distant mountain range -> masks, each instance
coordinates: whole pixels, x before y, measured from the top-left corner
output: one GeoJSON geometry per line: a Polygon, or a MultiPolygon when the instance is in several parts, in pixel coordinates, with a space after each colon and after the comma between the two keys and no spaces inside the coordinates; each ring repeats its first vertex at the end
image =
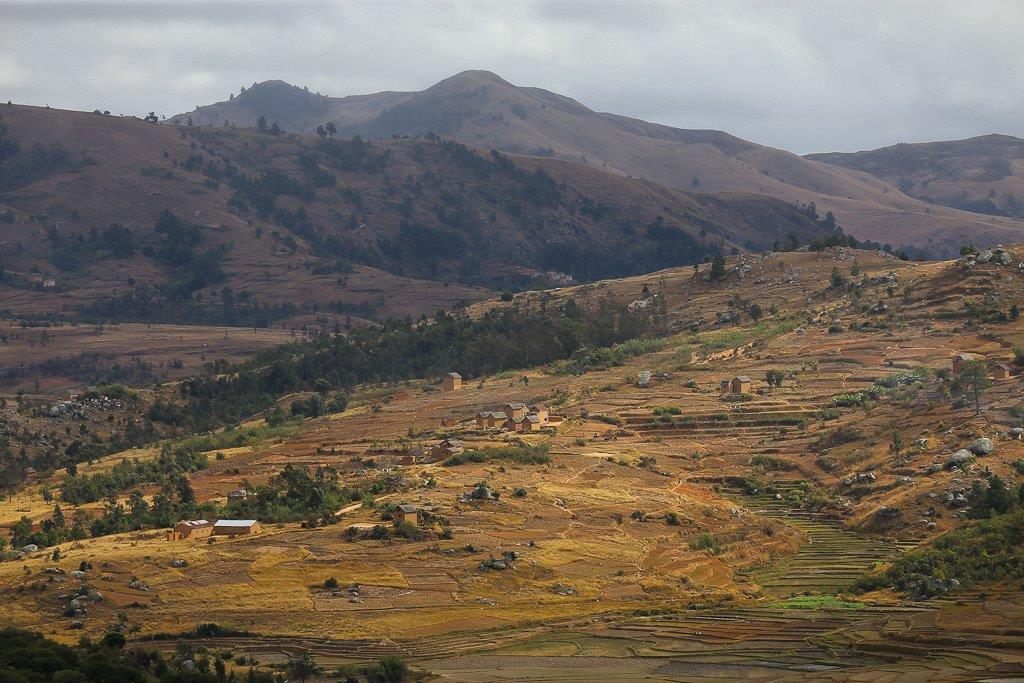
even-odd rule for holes
{"type": "MultiPolygon", "coordinates": [[[[933,143],[949,147],[936,155],[966,153],[973,161],[964,161],[963,170],[981,170],[945,180],[930,176],[932,154],[921,154],[919,167],[894,169],[862,155],[892,156],[887,151],[911,146],[900,145],[871,153],[810,155],[806,157],[750,142],[720,131],[680,129],[593,110],[568,97],[537,88],[516,86],[487,71],[466,71],[419,92],[391,92],[336,98],[319,95],[277,80],[261,83],[230,99],[172,117],[176,122],[218,126],[228,123],[249,127],[261,117],[287,130],[308,132],[332,122],[341,136],[359,135],[365,138],[423,135],[432,132],[453,138],[473,147],[563,159],[689,191],[767,195],[791,202],[814,203],[820,215],[832,210],[842,227],[859,238],[913,248],[933,256],[954,254],[966,238],[981,244],[1024,241],[1024,224],[1011,219],[1013,201],[1004,195],[1024,198],[1011,158],[1009,176],[1004,161],[1022,141],[1004,136],[990,136],[960,143],[933,143]]],[[[960,162],[946,162],[943,173],[957,170],[960,162]]]]}

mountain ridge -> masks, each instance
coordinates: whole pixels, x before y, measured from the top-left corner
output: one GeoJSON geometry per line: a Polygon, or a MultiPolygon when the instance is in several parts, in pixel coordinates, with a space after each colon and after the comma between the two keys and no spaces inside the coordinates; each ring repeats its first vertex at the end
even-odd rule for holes
{"type": "MultiPolygon", "coordinates": [[[[697,192],[762,194],[805,204],[814,203],[820,212],[832,211],[844,229],[860,238],[907,248],[927,256],[948,256],[958,252],[965,234],[980,245],[1024,240],[1024,226],[1002,217],[938,206],[900,191],[899,187],[869,173],[747,141],[722,131],[682,129],[610,113],[595,112],[572,98],[539,88],[515,86],[491,71],[463,71],[419,92],[389,92],[345,98],[321,98],[304,105],[306,94],[288,93],[289,101],[298,102],[292,116],[286,106],[275,121],[284,129],[310,132],[330,121],[342,135],[368,138],[415,137],[431,132],[448,136],[473,147],[571,160],[623,175],[649,179],[661,185],[697,192]]],[[[220,126],[240,100],[251,103],[239,125],[249,125],[260,111],[251,90],[228,103],[213,104],[173,118],[181,123],[190,115],[195,123],[220,126]]]]}

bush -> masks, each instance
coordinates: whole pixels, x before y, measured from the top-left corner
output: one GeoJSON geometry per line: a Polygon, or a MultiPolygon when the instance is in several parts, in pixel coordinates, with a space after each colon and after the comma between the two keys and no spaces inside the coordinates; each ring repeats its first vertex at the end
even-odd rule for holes
{"type": "Polygon", "coordinates": [[[716,536],[709,532],[701,532],[694,541],[690,543],[691,550],[706,550],[710,551],[714,554],[718,554],[722,549],[716,536]]]}
{"type": "Polygon", "coordinates": [[[324,581],[323,585],[325,589],[335,589],[339,586],[337,579],[334,577],[330,577],[324,581]]]}

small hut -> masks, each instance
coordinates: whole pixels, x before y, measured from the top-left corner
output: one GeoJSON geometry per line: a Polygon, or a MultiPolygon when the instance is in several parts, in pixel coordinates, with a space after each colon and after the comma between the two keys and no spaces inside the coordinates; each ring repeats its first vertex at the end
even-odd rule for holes
{"type": "Polygon", "coordinates": [[[399,504],[396,508],[393,514],[393,519],[395,524],[406,523],[414,525],[418,524],[419,518],[419,511],[416,506],[409,504],[399,504]]]}
{"type": "Polygon", "coordinates": [[[746,394],[751,392],[751,388],[752,382],[749,376],[741,375],[733,378],[730,385],[732,394],[746,394]]]}

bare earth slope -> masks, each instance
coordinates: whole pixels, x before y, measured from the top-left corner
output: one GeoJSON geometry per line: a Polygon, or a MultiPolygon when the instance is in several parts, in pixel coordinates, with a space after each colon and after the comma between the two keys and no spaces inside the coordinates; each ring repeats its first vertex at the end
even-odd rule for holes
{"type": "Polygon", "coordinates": [[[261,113],[287,129],[308,131],[331,120],[344,133],[368,137],[413,136],[433,132],[446,134],[472,146],[563,158],[654,181],[664,185],[707,192],[740,192],[764,194],[791,201],[814,202],[822,214],[831,209],[844,229],[858,237],[899,246],[914,245],[936,255],[955,253],[965,238],[984,244],[1020,241],[1023,226],[1003,218],[936,207],[900,192],[898,188],[869,174],[742,140],[721,131],[683,130],[611,114],[595,112],[575,100],[542,89],[516,86],[487,71],[466,71],[417,93],[384,93],[357,98],[321,98],[316,105],[305,102],[318,97],[273,81],[257,86],[231,101],[214,104],[180,116],[217,125],[241,107],[245,110],[237,123],[245,126],[261,113]],[[302,102],[281,108],[279,101],[302,102]]]}

